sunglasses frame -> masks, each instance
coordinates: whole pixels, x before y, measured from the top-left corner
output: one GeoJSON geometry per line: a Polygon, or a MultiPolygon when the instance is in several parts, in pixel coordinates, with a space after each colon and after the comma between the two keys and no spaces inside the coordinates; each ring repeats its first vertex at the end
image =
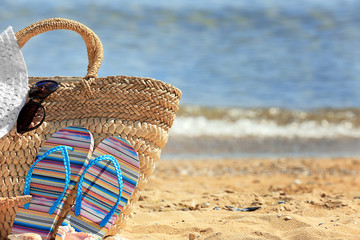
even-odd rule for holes
{"type": "Polygon", "coordinates": [[[30,100],[24,105],[19,113],[17,121],[17,132],[21,134],[31,131],[39,127],[44,121],[46,117],[46,113],[45,108],[42,104],[42,103],[46,97],[47,97],[53,93],[57,90],[59,86],[59,82],[52,80],[43,80],[36,82],[30,89],[28,93],[30,100]],[[37,108],[37,110],[32,118],[34,119],[35,115],[38,111],[39,108],[41,108],[43,112],[43,116],[41,120],[36,126],[29,128],[29,126],[25,129],[23,130],[19,129],[19,120],[21,116],[22,115],[23,115],[25,110],[31,105],[35,105],[37,108]],[[50,82],[55,84],[55,87],[48,93],[41,97],[37,96],[31,97],[30,96],[36,89],[34,88],[39,88],[38,84],[45,82],[50,82]],[[33,99],[37,99],[41,100],[38,102],[33,99]]]}

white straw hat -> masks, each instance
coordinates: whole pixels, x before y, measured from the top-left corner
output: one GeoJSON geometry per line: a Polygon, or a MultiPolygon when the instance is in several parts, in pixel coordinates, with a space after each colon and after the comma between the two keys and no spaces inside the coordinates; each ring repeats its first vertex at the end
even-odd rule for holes
{"type": "Polygon", "coordinates": [[[28,75],[24,59],[19,46],[17,40],[11,27],[8,27],[5,31],[0,34],[0,138],[7,134],[15,125],[18,115],[26,100],[28,89],[28,75]]]}

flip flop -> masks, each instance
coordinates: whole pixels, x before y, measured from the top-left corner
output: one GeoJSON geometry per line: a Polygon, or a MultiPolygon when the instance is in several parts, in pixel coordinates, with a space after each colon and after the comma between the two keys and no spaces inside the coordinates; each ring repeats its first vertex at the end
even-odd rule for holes
{"type": "Polygon", "coordinates": [[[140,171],[140,165],[138,156],[136,152],[129,142],[119,137],[110,137],[101,142],[94,151],[90,161],[79,181],[75,205],[71,208],[62,225],[70,225],[78,232],[86,232],[100,239],[104,237],[116,219],[131,197],[136,187],[140,171]]]}
{"type": "Polygon", "coordinates": [[[44,239],[49,239],[57,223],[60,213],[67,198],[82,174],[92,154],[94,142],[91,134],[87,129],[80,127],[66,127],[53,134],[42,146],[27,174],[25,182],[24,195],[32,194],[32,201],[23,206],[19,206],[12,229],[12,234],[18,234],[31,232],[39,234],[44,239]]]}

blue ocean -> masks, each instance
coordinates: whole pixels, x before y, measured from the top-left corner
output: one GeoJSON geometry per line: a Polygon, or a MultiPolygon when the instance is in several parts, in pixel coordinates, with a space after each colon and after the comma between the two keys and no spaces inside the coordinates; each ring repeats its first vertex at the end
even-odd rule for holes
{"type": "MultiPolygon", "coordinates": [[[[292,157],[297,156],[322,157],[360,156],[360,19],[358,11],[360,2],[355,0],[262,0],[240,1],[226,0],[120,1],[116,0],[100,1],[85,0],[75,1],[68,0],[56,1],[32,0],[0,0],[0,30],[12,26],[15,32],[39,20],[55,17],[69,18],[80,22],[91,28],[102,40],[105,55],[98,76],[129,75],[155,78],[174,85],[183,91],[179,113],[170,134],[169,141],[161,156],[165,159],[189,158],[260,157],[292,157]]],[[[86,48],[80,36],[70,31],[54,31],[34,37],[22,49],[30,76],[85,76],[87,64],[86,48]]]]}

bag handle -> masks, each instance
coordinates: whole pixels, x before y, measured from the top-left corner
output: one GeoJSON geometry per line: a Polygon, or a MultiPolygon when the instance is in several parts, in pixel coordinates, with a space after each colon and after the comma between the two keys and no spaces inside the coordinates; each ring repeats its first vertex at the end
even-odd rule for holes
{"type": "Polygon", "coordinates": [[[87,48],[88,58],[89,64],[88,62],[87,74],[84,79],[97,78],[97,73],[99,69],[103,59],[103,47],[101,42],[97,35],[89,28],[82,24],[73,20],[66,19],[62,18],[52,18],[37,22],[19,31],[15,35],[21,49],[29,39],[41,33],[54,30],[71,30],[76,32],[81,35],[81,36],[85,42],[87,48]]]}

